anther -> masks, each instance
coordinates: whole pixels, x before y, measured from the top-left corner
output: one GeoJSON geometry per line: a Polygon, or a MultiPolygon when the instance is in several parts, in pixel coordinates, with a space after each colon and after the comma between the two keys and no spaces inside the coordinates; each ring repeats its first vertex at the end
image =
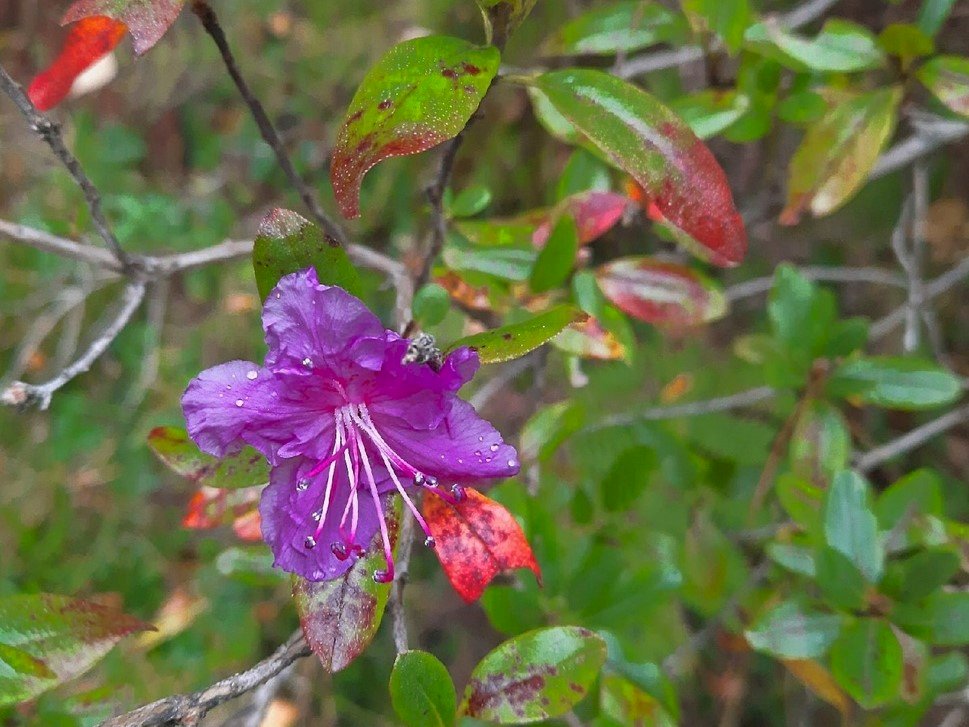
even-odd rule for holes
{"type": "Polygon", "coordinates": [[[434,549],[436,546],[436,540],[431,536],[427,536],[424,541],[424,545],[429,548],[434,549]]]}
{"type": "Polygon", "coordinates": [[[391,582],[393,579],[393,573],[386,570],[376,570],[373,574],[373,579],[376,583],[385,584],[391,582]]]}
{"type": "Polygon", "coordinates": [[[347,560],[350,554],[345,544],[338,542],[333,542],[331,545],[331,551],[336,558],[341,561],[347,560]]]}

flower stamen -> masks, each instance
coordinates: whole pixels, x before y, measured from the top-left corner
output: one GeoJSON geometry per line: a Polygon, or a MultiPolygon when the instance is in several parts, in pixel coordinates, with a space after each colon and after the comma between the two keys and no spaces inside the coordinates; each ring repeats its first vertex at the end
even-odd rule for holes
{"type": "Polygon", "coordinates": [[[387,566],[386,570],[378,570],[373,573],[374,581],[380,583],[390,583],[394,578],[394,564],[392,548],[390,541],[386,520],[370,461],[362,441],[354,429],[353,436],[354,444],[362,462],[369,483],[369,487],[377,515],[383,542],[384,552],[387,566]]]}

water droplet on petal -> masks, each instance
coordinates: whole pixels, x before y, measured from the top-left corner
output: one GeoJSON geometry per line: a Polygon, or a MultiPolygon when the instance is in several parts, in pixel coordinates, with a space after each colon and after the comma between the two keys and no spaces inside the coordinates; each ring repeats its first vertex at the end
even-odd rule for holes
{"type": "Polygon", "coordinates": [[[431,536],[427,536],[424,541],[425,546],[432,549],[436,547],[436,540],[431,536]]]}
{"type": "Polygon", "coordinates": [[[479,442],[483,442],[484,440],[484,436],[482,435],[478,437],[479,442]]]}
{"type": "Polygon", "coordinates": [[[518,466],[517,460],[511,459],[507,462],[508,467],[513,468],[518,466]]]}
{"type": "Polygon", "coordinates": [[[341,561],[347,560],[350,554],[345,544],[340,542],[333,542],[331,545],[331,551],[336,558],[341,561]]]}
{"type": "Polygon", "coordinates": [[[307,357],[302,360],[302,365],[307,368],[313,368],[313,362],[311,358],[307,357]]]}
{"type": "Polygon", "coordinates": [[[451,493],[456,502],[460,503],[465,501],[467,496],[465,488],[460,485],[455,483],[451,485],[450,490],[451,493]]]}
{"type": "Polygon", "coordinates": [[[254,380],[258,377],[258,372],[255,370],[249,370],[251,371],[247,372],[246,376],[248,380],[254,380]]]}
{"type": "Polygon", "coordinates": [[[425,477],[421,472],[416,472],[413,476],[413,482],[414,486],[418,486],[419,487],[425,485],[425,477]]]}
{"type": "Polygon", "coordinates": [[[474,453],[475,456],[479,458],[482,456],[482,452],[480,450],[476,450],[474,453]]]}
{"type": "Polygon", "coordinates": [[[497,452],[500,447],[497,443],[490,445],[490,450],[493,452],[497,452]]]}
{"type": "Polygon", "coordinates": [[[297,485],[297,490],[301,492],[305,491],[309,487],[310,481],[305,478],[298,480],[297,485]]]}
{"type": "Polygon", "coordinates": [[[323,513],[322,510],[318,510],[312,513],[312,517],[314,521],[319,522],[322,518],[323,513]]]}
{"type": "Polygon", "coordinates": [[[435,477],[431,476],[426,478],[426,484],[425,482],[426,487],[431,488],[436,488],[439,484],[439,480],[435,477]]]}
{"type": "Polygon", "coordinates": [[[377,583],[385,584],[391,582],[393,578],[392,574],[385,570],[378,570],[373,572],[373,580],[377,583]]]}
{"type": "Polygon", "coordinates": [[[243,399],[238,399],[234,402],[237,407],[241,407],[245,404],[244,403],[243,399]]]}
{"type": "Polygon", "coordinates": [[[304,541],[304,547],[307,549],[311,549],[315,548],[316,544],[316,539],[312,536],[307,536],[304,541]]]}

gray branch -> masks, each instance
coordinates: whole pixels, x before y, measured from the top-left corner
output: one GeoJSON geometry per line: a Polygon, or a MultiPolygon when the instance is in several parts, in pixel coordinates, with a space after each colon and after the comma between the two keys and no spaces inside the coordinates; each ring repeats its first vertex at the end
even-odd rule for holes
{"type": "Polygon", "coordinates": [[[931,439],[969,420],[969,405],[964,405],[945,414],[932,421],[905,434],[858,457],[855,462],[855,468],[864,473],[899,455],[904,454],[922,445],[931,439]]]}

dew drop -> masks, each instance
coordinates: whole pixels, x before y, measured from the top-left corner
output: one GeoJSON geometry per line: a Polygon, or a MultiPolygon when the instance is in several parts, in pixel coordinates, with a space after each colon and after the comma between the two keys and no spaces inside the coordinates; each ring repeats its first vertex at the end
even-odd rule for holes
{"type": "Polygon", "coordinates": [[[482,456],[482,452],[480,450],[476,450],[474,453],[475,456],[479,458],[482,456]]]}
{"type": "Polygon", "coordinates": [[[512,468],[518,466],[517,460],[511,459],[507,462],[508,467],[512,468]]]}
{"type": "Polygon", "coordinates": [[[322,518],[323,513],[322,510],[318,510],[312,513],[312,517],[314,521],[319,522],[322,518]]]}
{"type": "Polygon", "coordinates": [[[490,445],[490,450],[493,452],[497,452],[500,447],[497,443],[490,445]]]}
{"type": "Polygon", "coordinates": [[[377,583],[385,584],[391,582],[393,578],[392,574],[385,570],[378,570],[373,572],[373,580],[377,583]]]}
{"type": "Polygon", "coordinates": [[[297,485],[297,490],[300,492],[306,491],[308,489],[310,482],[308,479],[303,478],[303,479],[298,480],[297,485]]]}
{"type": "Polygon", "coordinates": [[[413,485],[419,487],[425,485],[425,478],[423,474],[417,471],[413,476],[413,485]]]}
{"type": "Polygon", "coordinates": [[[482,435],[478,437],[479,442],[483,442],[484,440],[484,436],[482,435]]]}
{"type": "Polygon", "coordinates": [[[450,491],[456,502],[460,503],[465,501],[467,496],[465,488],[460,485],[455,483],[450,486],[450,491]]]}
{"type": "Polygon", "coordinates": [[[247,372],[246,376],[248,380],[254,380],[257,378],[258,374],[259,373],[255,370],[250,370],[252,371],[247,372]]]}
{"type": "Polygon", "coordinates": [[[430,488],[434,488],[438,487],[439,483],[438,478],[431,476],[426,478],[425,485],[430,488]]]}
{"type": "Polygon", "coordinates": [[[307,536],[304,541],[304,547],[307,549],[313,549],[316,545],[316,539],[312,536],[307,536]]]}
{"type": "Polygon", "coordinates": [[[341,561],[347,560],[350,554],[345,544],[340,542],[333,542],[331,545],[331,551],[336,558],[341,561]]]}
{"type": "Polygon", "coordinates": [[[425,546],[432,549],[436,547],[436,540],[431,536],[427,536],[424,541],[425,546]]]}
{"type": "Polygon", "coordinates": [[[243,399],[238,399],[234,402],[237,407],[241,407],[245,404],[244,403],[243,399]]]}
{"type": "Polygon", "coordinates": [[[307,357],[302,360],[302,365],[307,368],[313,368],[313,362],[311,358],[307,357]]]}

